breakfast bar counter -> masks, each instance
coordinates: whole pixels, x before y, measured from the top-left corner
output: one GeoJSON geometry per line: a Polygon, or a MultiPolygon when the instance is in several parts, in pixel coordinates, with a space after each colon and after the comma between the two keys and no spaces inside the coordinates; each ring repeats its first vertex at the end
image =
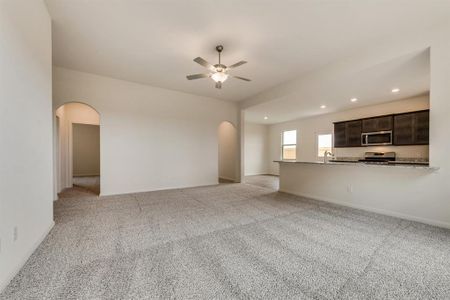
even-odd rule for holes
{"type": "Polygon", "coordinates": [[[319,200],[394,216],[417,220],[416,216],[423,214],[430,209],[430,191],[425,187],[437,179],[441,170],[436,167],[421,164],[373,164],[365,162],[353,161],[335,162],[331,161],[326,163],[317,161],[278,160],[279,168],[279,191],[296,195],[311,199],[319,200]]]}
{"type": "Polygon", "coordinates": [[[423,162],[418,162],[398,161],[386,163],[373,163],[361,162],[357,160],[350,160],[346,161],[342,160],[331,160],[327,162],[321,161],[308,161],[286,160],[277,160],[273,161],[281,164],[307,164],[329,166],[342,166],[365,167],[385,167],[390,168],[394,167],[398,168],[421,169],[427,170],[434,171],[439,169],[439,167],[431,166],[427,163],[423,162]]]}

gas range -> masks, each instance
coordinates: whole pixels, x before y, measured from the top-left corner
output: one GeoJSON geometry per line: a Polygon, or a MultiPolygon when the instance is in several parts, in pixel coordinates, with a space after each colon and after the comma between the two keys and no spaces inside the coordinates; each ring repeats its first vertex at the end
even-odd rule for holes
{"type": "Polygon", "coordinates": [[[389,162],[394,162],[396,159],[396,153],[394,152],[365,152],[364,158],[358,160],[361,162],[373,164],[389,164],[389,162]]]}

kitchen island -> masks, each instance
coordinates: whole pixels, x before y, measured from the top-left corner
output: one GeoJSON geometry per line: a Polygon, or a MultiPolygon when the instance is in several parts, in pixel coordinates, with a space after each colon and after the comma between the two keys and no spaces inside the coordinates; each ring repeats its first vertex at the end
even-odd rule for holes
{"type": "Polygon", "coordinates": [[[280,184],[279,191],[297,195],[313,199],[325,201],[347,206],[435,225],[441,225],[432,220],[436,210],[429,203],[428,199],[430,191],[425,188],[432,181],[436,179],[439,168],[421,164],[374,164],[359,162],[330,162],[286,161],[276,161],[279,165],[280,184]]]}

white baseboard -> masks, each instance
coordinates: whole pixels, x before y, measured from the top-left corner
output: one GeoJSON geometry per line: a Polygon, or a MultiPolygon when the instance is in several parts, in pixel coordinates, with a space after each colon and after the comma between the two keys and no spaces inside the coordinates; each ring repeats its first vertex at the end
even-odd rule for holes
{"type": "Polygon", "coordinates": [[[157,188],[141,190],[128,191],[124,192],[116,193],[103,193],[101,192],[99,196],[109,196],[124,195],[149,192],[157,191],[172,190],[181,189],[192,188],[201,187],[214,186],[218,184],[218,182],[212,182],[210,183],[206,183],[198,185],[187,185],[173,186],[169,186],[157,188]]]}
{"type": "Polygon", "coordinates": [[[219,179],[223,179],[229,181],[235,182],[235,180],[236,179],[223,176],[220,176],[219,179]]]}
{"type": "Polygon", "coordinates": [[[276,176],[280,176],[278,175],[267,172],[264,173],[253,173],[245,174],[245,176],[254,176],[265,175],[276,176]]]}
{"type": "Polygon", "coordinates": [[[412,221],[418,222],[434,226],[450,229],[450,223],[419,217],[388,210],[376,208],[368,206],[357,204],[350,203],[329,198],[320,196],[303,193],[296,192],[283,189],[279,189],[279,191],[311,199],[327,202],[344,206],[363,210],[380,214],[399,218],[407,220],[412,221]]]}
{"type": "Polygon", "coordinates": [[[245,176],[252,176],[265,175],[269,173],[264,172],[257,172],[255,173],[245,173],[244,177],[245,176]]]}
{"type": "Polygon", "coordinates": [[[23,267],[33,253],[38,247],[46,237],[55,224],[53,220],[50,225],[47,229],[39,238],[34,244],[32,248],[28,251],[25,254],[18,265],[10,272],[6,278],[8,278],[4,281],[6,282],[0,283],[0,294],[7,286],[23,267]]]}
{"type": "Polygon", "coordinates": [[[98,173],[91,174],[89,173],[87,174],[74,174],[73,177],[87,177],[100,176],[100,174],[98,173]]]}

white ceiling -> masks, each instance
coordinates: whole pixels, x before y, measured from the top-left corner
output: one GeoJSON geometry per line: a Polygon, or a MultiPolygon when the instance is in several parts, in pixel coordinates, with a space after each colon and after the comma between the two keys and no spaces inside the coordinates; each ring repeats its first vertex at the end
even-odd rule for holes
{"type": "Polygon", "coordinates": [[[398,57],[355,72],[351,72],[327,78],[321,78],[320,85],[310,84],[295,93],[289,93],[280,98],[253,106],[245,110],[245,118],[247,122],[266,124],[271,124],[328,113],[397,100],[428,93],[430,89],[430,65],[429,48],[425,50],[398,57]],[[399,88],[400,92],[392,94],[392,88],[399,88]],[[351,98],[357,98],[358,102],[350,102],[351,98]],[[326,105],[326,109],[321,109],[320,105],[326,105]],[[263,120],[265,116],[269,116],[267,120],[263,120]]]}
{"type": "Polygon", "coordinates": [[[450,1],[432,0],[249,0],[233,0],[221,1],[199,0],[46,0],[53,22],[53,57],[55,65],[97,74],[226,100],[239,101],[298,76],[308,71],[376,44],[378,40],[393,35],[409,32],[439,23],[450,16],[450,1]],[[187,82],[185,75],[205,71],[191,59],[200,56],[214,63],[217,59],[214,47],[219,43],[224,45],[223,62],[228,65],[244,59],[249,63],[234,70],[233,74],[250,78],[252,83],[231,79],[225,83],[222,90],[216,90],[210,78],[187,82]]]}

